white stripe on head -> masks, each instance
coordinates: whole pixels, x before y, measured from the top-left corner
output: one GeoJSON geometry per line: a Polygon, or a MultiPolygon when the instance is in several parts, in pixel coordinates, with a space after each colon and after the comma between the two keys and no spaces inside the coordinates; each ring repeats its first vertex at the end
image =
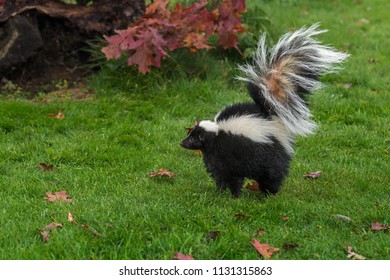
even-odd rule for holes
{"type": "Polygon", "coordinates": [[[211,132],[218,133],[218,125],[214,122],[207,120],[203,121],[202,120],[199,124],[199,126],[205,129],[206,131],[211,132]]]}

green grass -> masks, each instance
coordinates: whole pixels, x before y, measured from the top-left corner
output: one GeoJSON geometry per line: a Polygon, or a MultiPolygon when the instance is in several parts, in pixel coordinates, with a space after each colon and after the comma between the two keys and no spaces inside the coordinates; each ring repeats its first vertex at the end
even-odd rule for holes
{"type": "Polygon", "coordinates": [[[193,152],[180,148],[179,143],[186,133],[184,128],[190,126],[195,119],[211,119],[224,105],[248,99],[244,85],[234,80],[236,59],[230,61],[218,53],[200,53],[188,59],[186,52],[179,52],[159,70],[154,69],[150,75],[142,76],[117,63],[109,63],[101,73],[91,78],[87,86],[96,93],[89,99],[76,100],[49,95],[50,103],[44,95],[29,99],[3,93],[0,102],[0,180],[1,210],[0,259],[171,259],[176,250],[199,259],[259,259],[258,254],[250,244],[253,238],[282,249],[272,259],[347,259],[344,246],[349,245],[358,253],[369,259],[390,259],[390,236],[388,231],[374,232],[369,227],[374,220],[390,225],[389,151],[390,145],[390,105],[388,71],[388,60],[390,4],[386,1],[364,1],[360,4],[352,1],[257,1],[267,12],[272,22],[269,32],[274,41],[288,30],[320,21],[329,32],[320,37],[323,41],[352,54],[341,73],[323,77],[327,86],[310,99],[313,113],[320,128],[314,136],[297,139],[296,151],[288,177],[280,193],[267,198],[247,190],[235,201],[228,192],[219,193],[205,171],[201,158],[193,152]],[[75,200],[71,203],[50,203],[44,200],[45,192],[65,190],[75,200]],[[38,231],[53,221],[63,223],[63,227],[52,231],[48,242],[43,243],[38,231]],[[173,178],[149,178],[148,173],[164,167],[177,175],[173,178]],[[303,174],[320,169],[323,175],[315,181],[303,179],[303,174]],[[44,172],[37,167],[41,161],[55,165],[55,172],[44,172]],[[47,115],[64,107],[64,119],[53,119],[47,115]],[[221,231],[217,240],[206,240],[209,231],[221,231]],[[336,218],[336,214],[346,215],[353,220],[348,223],[336,218]],[[97,237],[80,225],[85,224],[102,235],[97,237]],[[78,224],[67,222],[68,210],[72,213],[78,224]],[[286,243],[296,243],[298,247],[287,250],[282,247],[286,243]],[[252,218],[234,217],[239,211],[252,218]],[[264,236],[256,236],[258,229],[264,229],[264,236]],[[359,23],[365,17],[369,23],[359,23]]]}

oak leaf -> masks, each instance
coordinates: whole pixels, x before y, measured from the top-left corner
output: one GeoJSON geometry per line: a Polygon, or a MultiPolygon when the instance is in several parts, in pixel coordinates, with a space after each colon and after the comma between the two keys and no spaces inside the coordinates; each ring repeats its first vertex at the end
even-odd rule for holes
{"type": "Polygon", "coordinates": [[[66,192],[67,191],[58,191],[60,192],[55,192],[54,194],[51,192],[47,192],[46,195],[45,199],[49,201],[50,202],[58,201],[71,202],[74,200],[70,197],[68,195],[66,192]]]}
{"type": "Polygon", "coordinates": [[[176,252],[175,253],[173,258],[179,260],[194,260],[194,258],[192,256],[183,254],[184,253],[176,252]]]}
{"type": "Polygon", "coordinates": [[[53,171],[54,169],[54,165],[45,163],[41,162],[43,163],[39,163],[38,166],[41,170],[46,171],[53,171]]]}
{"type": "Polygon", "coordinates": [[[377,221],[375,219],[375,221],[371,223],[371,230],[376,231],[388,230],[390,229],[390,225],[386,226],[381,224],[377,221]]]}
{"type": "Polygon", "coordinates": [[[264,258],[268,259],[272,257],[273,253],[279,252],[279,248],[274,248],[265,243],[261,244],[258,240],[254,239],[253,240],[252,245],[264,258]]]}
{"type": "Polygon", "coordinates": [[[174,177],[175,175],[175,174],[171,172],[164,169],[160,169],[154,172],[150,172],[149,175],[150,177],[161,176],[174,177]]]}

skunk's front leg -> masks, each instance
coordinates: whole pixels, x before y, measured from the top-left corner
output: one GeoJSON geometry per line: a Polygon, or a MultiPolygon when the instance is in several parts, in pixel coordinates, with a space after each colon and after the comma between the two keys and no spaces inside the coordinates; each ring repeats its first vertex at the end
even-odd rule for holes
{"type": "Polygon", "coordinates": [[[244,179],[245,178],[229,177],[221,177],[219,175],[217,179],[216,177],[216,182],[217,186],[220,190],[224,190],[228,188],[229,188],[234,198],[238,198],[240,195],[242,186],[244,179]]]}

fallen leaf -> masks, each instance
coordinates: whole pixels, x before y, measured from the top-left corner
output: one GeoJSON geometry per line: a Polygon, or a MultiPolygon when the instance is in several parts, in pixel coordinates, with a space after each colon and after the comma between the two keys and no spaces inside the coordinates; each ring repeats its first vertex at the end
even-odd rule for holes
{"type": "Polygon", "coordinates": [[[237,213],[235,213],[234,216],[239,217],[241,217],[251,219],[252,217],[252,216],[244,214],[245,213],[239,212],[237,213]]]}
{"type": "Polygon", "coordinates": [[[49,117],[59,119],[64,119],[65,117],[63,113],[63,110],[65,109],[61,108],[57,114],[55,113],[51,113],[50,112],[49,117]]]}
{"type": "Polygon", "coordinates": [[[206,237],[206,241],[215,240],[220,236],[220,231],[210,231],[207,235],[206,237]]]}
{"type": "Polygon", "coordinates": [[[255,191],[260,190],[260,186],[258,182],[254,181],[253,182],[247,183],[245,187],[247,189],[255,191]]]}
{"type": "Polygon", "coordinates": [[[318,170],[318,171],[308,173],[304,175],[304,179],[305,178],[315,179],[321,176],[321,171],[318,170]]]}
{"type": "Polygon", "coordinates": [[[285,250],[287,250],[298,247],[298,245],[294,243],[285,243],[283,246],[285,250]]]}
{"type": "Polygon", "coordinates": [[[375,219],[375,221],[371,223],[371,230],[376,231],[389,230],[390,228],[390,226],[385,226],[381,224],[377,221],[375,219]]]}
{"type": "Polygon", "coordinates": [[[288,221],[289,219],[289,217],[285,215],[284,217],[283,215],[281,219],[284,221],[288,221]]]}
{"type": "Polygon", "coordinates": [[[73,200],[74,199],[70,198],[66,192],[67,191],[58,191],[60,192],[55,192],[55,194],[50,193],[52,192],[47,192],[46,195],[45,199],[49,201],[49,202],[53,202],[58,200],[66,202],[72,202],[73,200]]]}
{"type": "Polygon", "coordinates": [[[171,172],[164,169],[159,169],[159,170],[154,172],[150,172],[149,175],[150,177],[154,177],[158,175],[160,176],[164,176],[171,177],[175,176],[175,174],[171,172]]]}
{"type": "Polygon", "coordinates": [[[45,226],[45,229],[50,231],[58,227],[62,228],[63,224],[61,223],[55,222],[53,222],[45,226]]]}
{"type": "Polygon", "coordinates": [[[192,256],[183,254],[179,252],[175,252],[174,257],[172,258],[179,260],[194,260],[194,258],[192,256]]]}
{"type": "Polygon", "coordinates": [[[46,171],[52,171],[54,170],[54,166],[51,164],[41,163],[40,162],[38,166],[41,170],[46,171]]]}
{"type": "Polygon", "coordinates": [[[354,252],[351,246],[347,246],[347,254],[348,252],[347,256],[349,259],[358,260],[363,260],[367,259],[365,257],[354,252]]]}
{"type": "Polygon", "coordinates": [[[68,221],[74,223],[74,224],[78,224],[76,220],[74,219],[72,214],[70,214],[72,213],[68,211],[68,221]]]}
{"type": "Polygon", "coordinates": [[[263,257],[267,259],[271,258],[273,253],[279,252],[279,248],[274,248],[265,243],[263,244],[261,244],[258,240],[254,239],[253,240],[252,245],[263,257]]]}
{"type": "Polygon", "coordinates": [[[350,222],[351,220],[352,219],[347,216],[339,214],[336,214],[335,217],[340,219],[346,222],[350,222]]]}
{"type": "Polygon", "coordinates": [[[44,230],[38,230],[41,236],[43,242],[47,242],[49,240],[50,236],[49,232],[44,230]]]}

